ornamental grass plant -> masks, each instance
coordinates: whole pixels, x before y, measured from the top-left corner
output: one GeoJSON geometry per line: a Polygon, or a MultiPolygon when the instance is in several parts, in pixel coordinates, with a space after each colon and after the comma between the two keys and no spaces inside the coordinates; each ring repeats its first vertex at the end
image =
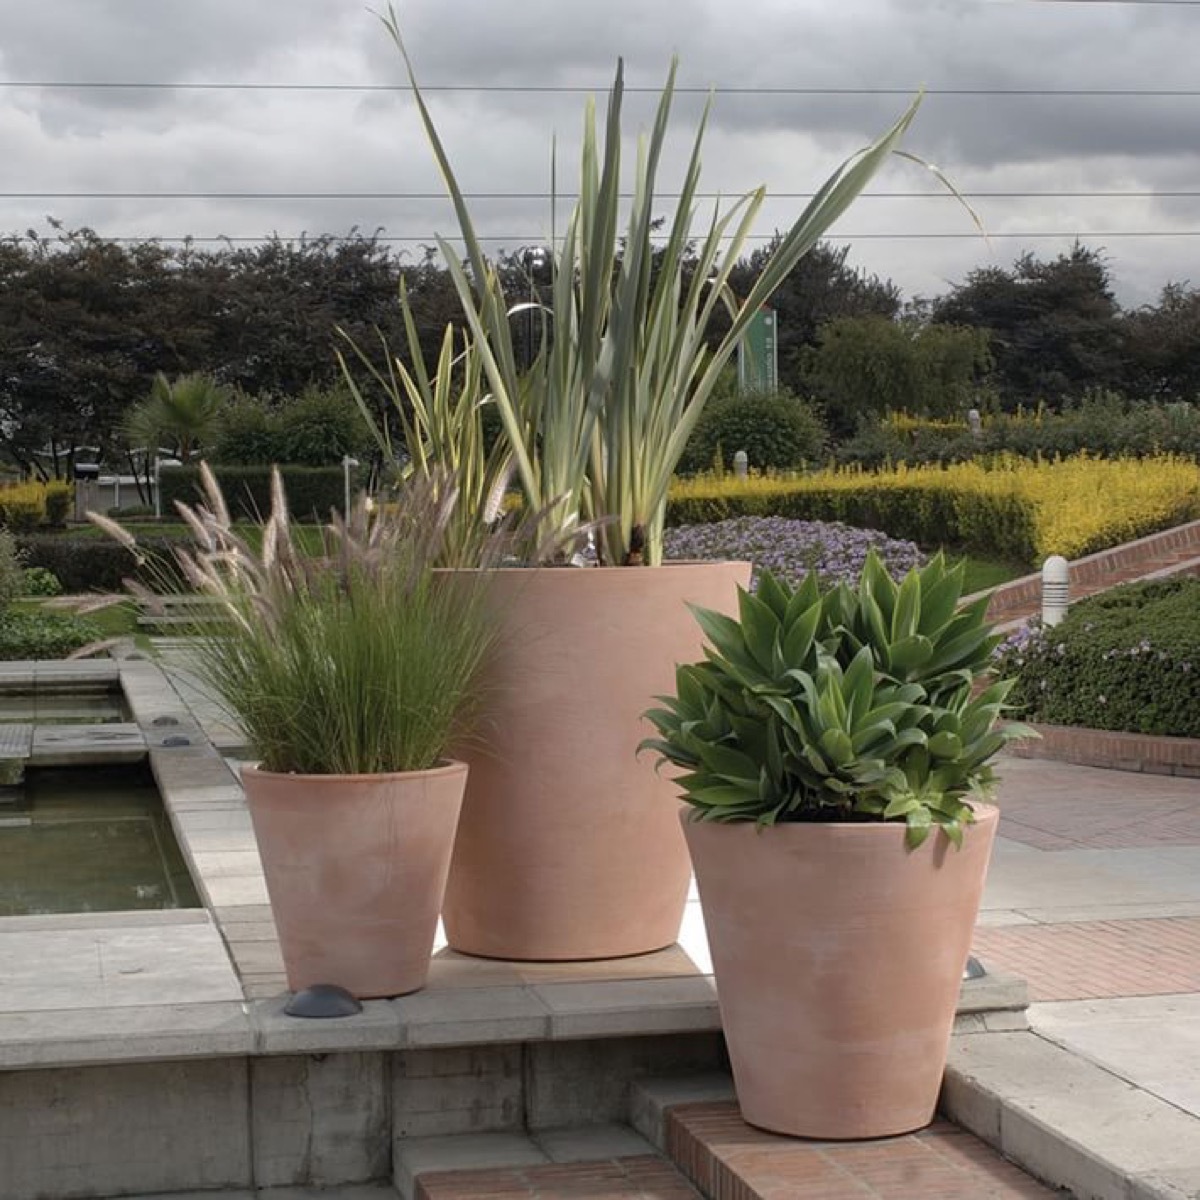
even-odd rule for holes
{"type": "MultiPolygon", "coordinates": [[[[298,549],[280,476],[274,473],[271,507],[258,550],[233,526],[224,495],[207,465],[200,467],[205,503],[177,506],[193,535],[193,547],[175,552],[177,566],[196,595],[187,610],[193,650],[191,670],[238,721],[268,772],[355,775],[424,770],[437,764],[451,745],[468,736],[481,709],[481,680],[495,637],[484,571],[449,578],[434,571],[457,504],[457,492],[432,476],[410,480],[386,509],[374,515],[362,499],[346,518],[336,515],[325,529],[324,553],[311,557],[298,549]]],[[[481,530],[475,552],[480,562],[499,561],[508,531],[481,530]]],[[[133,536],[110,519],[91,513],[92,520],[136,552],[133,536]]],[[[161,606],[161,596],[134,583],[130,587],[149,607],[161,606]]]]}

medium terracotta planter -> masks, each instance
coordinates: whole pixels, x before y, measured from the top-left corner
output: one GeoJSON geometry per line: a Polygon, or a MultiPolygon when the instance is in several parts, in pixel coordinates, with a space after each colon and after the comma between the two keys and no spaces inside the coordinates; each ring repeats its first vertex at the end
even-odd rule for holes
{"type": "Polygon", "coordinates": [[[904,848],[904,824],[784,824],[759,830],[752,824],[698,823],[683,813],[685,833],[694,863],[738,1098],[745,1121],[778,1133],[822,1139],[876,1138],[912,1131],[929,1123],[934,1114],[962,979],[998,819],[996,808],[981,805],[959,851],[939,832],[914,852],[904,848]]]}
{"type": "Polygon", "coordinates": [[[359,998],[395,996],[416,990],[425,984],[467,773],[467,765],[457,762],[425,771],[359,776],[294,775],[243,768],[242,778],[262,861],[290,989],[297,990],[319,983],[340,985],[359,998]]]}
{"type": "Polygon", "coordinates": [[[634,955],[660,949],[678,938],[691,867],[677,822],[678,790],[667,771],[657,775],[648,756],[637,758],[636,747],[654,729],[641,716],[656,695],[673,691],[675,665],[702,657],[703,635],[686,603],[735,613],[737,586],[750,582],[747,563],[688,563],[655,568],[507,569],[494,572],[492,595],[504,627],[488,707],[487,747],[465,755],[472,766],[442,914],[450,946],[468,954],[519,960],[579,960],[634,955]]]}

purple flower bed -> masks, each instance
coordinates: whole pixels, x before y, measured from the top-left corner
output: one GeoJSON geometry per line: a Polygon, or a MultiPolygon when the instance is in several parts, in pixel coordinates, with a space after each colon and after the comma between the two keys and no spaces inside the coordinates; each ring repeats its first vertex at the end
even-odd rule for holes
{"type": "Polygon", "coordinates": [[[859,529],[839,523],[805,521],[778,517],[743,517],[713,523],[669,528],[665,531],[664,554],[667,559],[715,560],[724,559],[751,560],[757,570],[765,568],[796,586],[810,570],[816,570],[824,582],[857,580],[869,549],[875,548],[894,577],[899,577],[926,559],[915,543],[891,538],[879,531],[859,529]]]}

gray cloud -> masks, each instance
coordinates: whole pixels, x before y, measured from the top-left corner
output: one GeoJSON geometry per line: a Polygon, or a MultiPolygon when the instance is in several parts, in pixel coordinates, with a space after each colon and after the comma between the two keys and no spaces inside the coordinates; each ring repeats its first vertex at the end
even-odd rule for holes
{"type": "MultiPolygon", "coordinates": [[[[978,0],[763,0],[749,6],[706,0],[614,0],[602,7],[575,0],[527,0],[515,6],[488,0],[411,0],[398,8],[420,78],[429,85],[605,88],[621,53],[631,87],[658,86],[677,51],[682,85],[746,88],[1193,88],[1189,41],[1195,9],[978,0]]],[[[11,191],[437,191],[439,185],[409,97],[390,93],[8,90],[0,88],[0,133],[11,191]]],[[[362,0],[140,0],[58,0],[6,11],[0,75],[7,79],[211,82],[400,83],[399,57],[362,0]]],[[[969,191],[1193,191],[1198,163],[1194,131],[1200,98],[976,97],[929,95],[908,143],[969,191]]],[[[801,191],[893,118],[904,97],[758,94],[717,96],[706,155],[706,186],[735,193],[764,181],[773,192],[801,191]]],[[[0,231],[22,229],[49,213],[110,235],[343,232],[353,226],[424,238],[453,226],[444,202],[415,199],[222,201],[0,199],[0,231]]],[[[431,91],[429,99],[466,188],[496,192],[545,191],[551,137],[560,139],[560,188],[573,184],[583,96],[577,92],[431,91]]],[[[979,202],[993,232],[1096,232],[1200,227],[1200,205],[1188,200],[1124,201],[1031,199],[979,202]]],[[[970,236],[952,241],[865,240],[851,252],[857,263],[928,295],[983,262],[1011,263],[1023,243],[998,237],[992,251],[970,236]]],[[[1124,296],[1150,300],[1165,278],[1200,278],[1200,239],[1111,240],[1109,254],[1124,296]]],[[[971,232],[970,222],[952,202],[862,201],[838,229],[854,233],[971,232]]],[[[511,243],[546,235],[546,201],[480,200],[475,205],[479,226],[511,243]]],[[[702,100],[683,94],[664,177],[677,170],[702,100]]],[[[903,192],[937,187],[913,167],[897,167],[878,186],[903,192]]],[[[629,132],[650,121],[654,97],[633,93],[627,101],[629,132]]],[[[791,218],[800,202],[780,200],[764,212],[764,231],[791,218]]],[[[1032,241],[1036,253],[1055,254],[1070,244],[1032,241]]]]}

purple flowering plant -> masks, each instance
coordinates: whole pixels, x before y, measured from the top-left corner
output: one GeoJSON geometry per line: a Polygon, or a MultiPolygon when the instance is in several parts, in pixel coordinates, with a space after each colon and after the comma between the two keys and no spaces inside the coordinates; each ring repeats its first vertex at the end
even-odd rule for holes
{"type": "Polygon", "coordinates": [[[925,556],[913,542],[891,538],[880,531],[856,528],[837,522],[821,522],[775,517],[740,517],[706,524],[678,526],[665,530],[664,555],[667,560],[749,560],[754,566],[755,583],[763,570],[795,587],[812,571],[824,585],[858,580],[870,551],[874,551],[891,577],[901,577],[924,564],[925,556]]]}

